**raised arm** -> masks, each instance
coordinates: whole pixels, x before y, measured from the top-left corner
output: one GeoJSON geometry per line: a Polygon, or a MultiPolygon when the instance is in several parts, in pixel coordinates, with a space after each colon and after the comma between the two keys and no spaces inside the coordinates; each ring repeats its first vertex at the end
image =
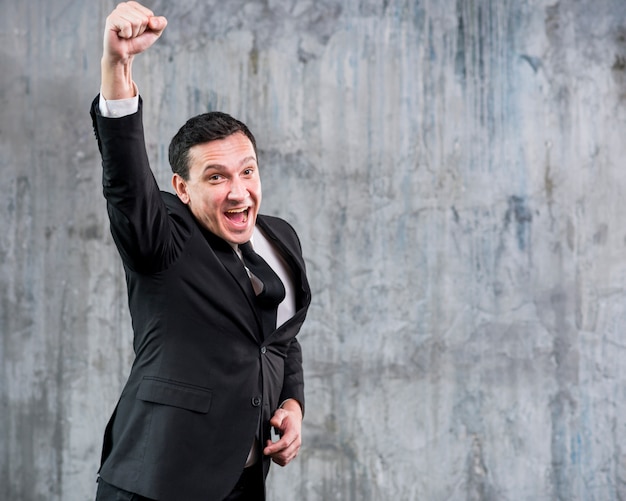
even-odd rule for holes
{"type": "Polygon", "coordinates": [[[160,36],[167,24],[166,18],[162,16],[154,16],[152,11],[134,1],[130,1],[119,4],[107,18],[105,27],[102,58],[101,63],[101,92],[103,97],[108,100],[123,99],[133,97],[135,93],[131,70],[134,57],[151,47],[160,36]]]}
{"type": "MultiPolygon", "coordinates": [[[[140,104],[134,112],[110,115],[102,112],[101,100],[97,99],[92,103],[91,115],[102,158],[103,172],[103,192],[107,202],[112,234],[124,262],[130,268],[142,271],[160,269],[177,256],[171,249],[174,244],[166,206],[150,167],[145,145],[140,104]]],[[[134,57],[152,46],[159,37],[167,24],[166,18],[153,16],[152,11],[133,1],[118,4],[106,20],[101,67],[101,97],[108,101],[133,98],[137,89],[132,81],[131,68],[134,57]]],[[[184,231],[182,224],[177,231],[184,231]]]]}

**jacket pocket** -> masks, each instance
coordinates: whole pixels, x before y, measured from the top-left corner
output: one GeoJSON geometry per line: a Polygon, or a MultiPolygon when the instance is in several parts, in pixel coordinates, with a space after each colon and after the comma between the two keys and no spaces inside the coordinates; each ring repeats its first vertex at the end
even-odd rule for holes
{"type": "Polygon", "coordinates": [[[196,386],[180,382],[153,377],[144,377],[138,389],[137,398],[144,401],[176,407],[200,413],[207,413],[210,407],[212,398],[212,394],[211,390],[196,386]]]}

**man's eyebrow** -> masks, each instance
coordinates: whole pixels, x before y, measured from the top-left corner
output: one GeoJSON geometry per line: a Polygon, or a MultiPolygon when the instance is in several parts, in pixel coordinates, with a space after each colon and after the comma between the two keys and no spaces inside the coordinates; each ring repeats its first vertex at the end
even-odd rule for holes
{"type": "MultiPolygon", "coordinates": [[[[202,172],[206,172],[208,170],[212,169],[220,171],[227,170],[227,167],[222,164],[216,163],[214,164],[208,164],[204,167],[202,172]]],[[[243,158],[240,162],[240,166],[243,166],[248,163],[253,162],[257,165],[257,158],[252,155],[243,158]]]]}
{"type": "Polygon", "coordinates": [[[224,165],[220,164],[207,164],[203,169],[202,171],[203,173],[209,170],[216,170],[221,171],[226,170],[226,167],[224,165]]]}

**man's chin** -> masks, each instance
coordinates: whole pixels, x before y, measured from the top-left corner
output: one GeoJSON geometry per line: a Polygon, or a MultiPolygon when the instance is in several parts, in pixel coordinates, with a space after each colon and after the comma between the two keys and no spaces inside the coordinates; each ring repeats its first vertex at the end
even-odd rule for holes
{"type": "Polygon", "coordinates": [[[237,244],[235,245],[242,244],[247,242],[251,239],[253,232],[253,228],[251,228],[241,232],[235,232],[231,231],[225,232],[224,231],[222,235],[218,235],[224,240],[232,244],[237,244]]]}
{"type": "Polygon", "coordinates": [[[254,224],[255,218],[249,218],[245,224],[237,225],[227,221],[220,225],[214,225],[217,226],[213,232],[219,237],[231,244],[241,244],[249,241],[253,234],[255,225],[254,224]]]}

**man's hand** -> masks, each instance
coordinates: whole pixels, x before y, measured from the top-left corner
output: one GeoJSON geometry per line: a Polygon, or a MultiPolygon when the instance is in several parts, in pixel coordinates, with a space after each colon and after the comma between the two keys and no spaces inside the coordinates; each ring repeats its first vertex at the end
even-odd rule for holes
{"type": "Polygon", "coordinates": [[[143,52],[153,45],[160,36],[167,24],[166,18],[161,16],[154,16],[152,11],[134,1],[129,1],[118,5],[112,13],[107,17],[104,34],[103,53],[101,64],[102,76],[102,94],[105,99],[119,99],[133,97],[135,93],[131,72],[131,64],[134,56],[143,52]]]}
{"type": "Polygon", "coordinates": [[[273,443],[269,439],[263,452],[266,456],[271,456],[273,461],[281,466],[285,466],[298,455],[301,445],[302,410],[299,403],[295,399],[290,399],[285,402],[281,408],[277,409],[270,421],[270,425],[274,427],[279,433],[281,437],[277,442],[273,443]]]}

